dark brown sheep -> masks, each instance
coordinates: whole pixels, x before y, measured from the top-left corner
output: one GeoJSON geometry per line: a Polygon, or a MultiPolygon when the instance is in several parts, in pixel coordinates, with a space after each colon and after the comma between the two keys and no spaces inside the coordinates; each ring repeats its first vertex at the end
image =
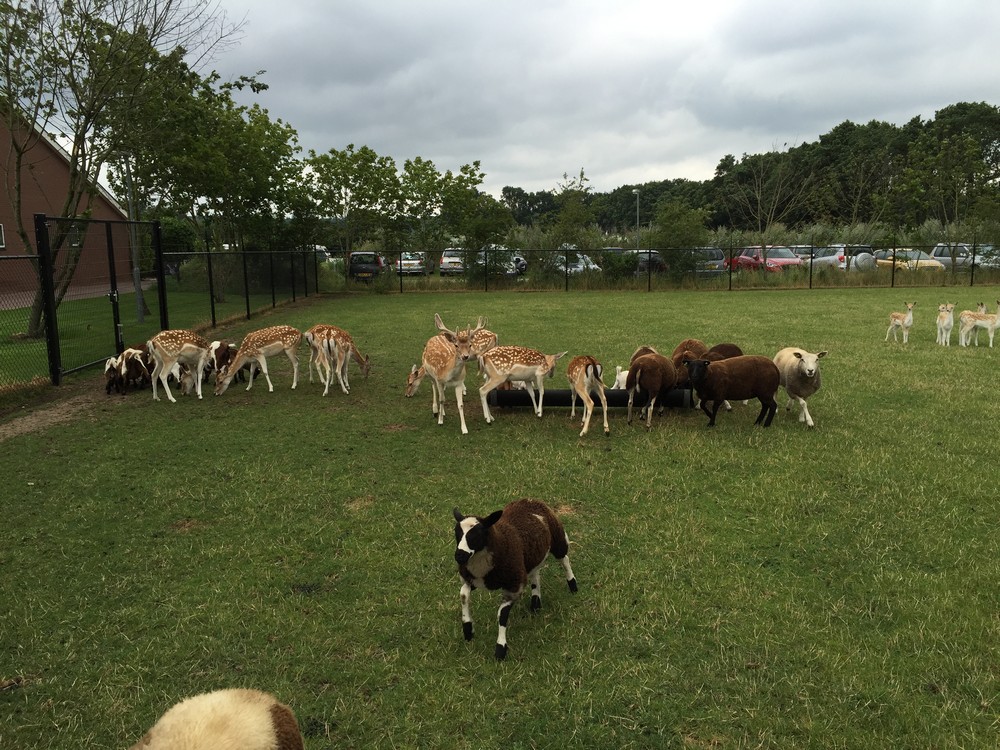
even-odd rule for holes
{"type": "Polygon", "coordinates": [[[683,365],[684,357],[693,358],[703,357],[708,352],[708,347],[702,340],[691,338],[687,338],[678,344],[673,351],[670,358],[677,373],[676,387],[681,388],[691,388],[688,379],[688,374],[683,365]]]}
{"type": "Polygon", "coordinates": [[[755,423],[769,427],[777,408],[775,395],[779,386],[780,375],[777,367],[771,359],[757,355],[744,355],[713,362],[707,359],[688,359],[684,361],[691,382],[701,400],[701,408],[709,418],[708,427],[714,427],[717,412],[725,400],[744,400],[755,398],[760,399],[761,409],[755,423]],[[711,400],[712,406],[710,411],[708,404],[711,400]]]}
{"type": "Polygon", "coordinates": [[[633,401],[636,393],[644,393],[645,401],[641,408],[645,409],[647,430],[651,426],[652,414],[657,398],[665,399],[668,392],[675,386],[677,378],[676,370],[670,359],[658,354],[646,354],[636,358],[630,366],[626,382],[626,388],[629,392],[627,423],[631,423],[633,401]]]}

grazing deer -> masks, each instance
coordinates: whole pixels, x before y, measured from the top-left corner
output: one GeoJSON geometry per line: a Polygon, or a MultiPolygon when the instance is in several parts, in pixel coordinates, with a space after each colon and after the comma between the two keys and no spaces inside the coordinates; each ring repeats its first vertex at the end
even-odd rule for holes
{"type": "MultiPolygon", "coordinates": [[[[960,337],[960,346],[967,346],[968,342],[962,339],[962,331],[969,319],[976,314],[987,314],[987,305],[983,302],[978,302],[976,311],[966,310],[960,313],[959,319],[960,337]]],[[[973,326],[976,340],[975,342],[978,347],[978,326],[973,326]]]]}
{"type": "Polygon", "coordinates": [[[894,342],[898,342],[897,331],[902,330],[904,344],[908,343],[908,335],[913,323],[913,309],[915,302],[906,303],[907,312],[891,312],[889,317],[890,323],[886,334],[885,341],[887,341],[890,331],[893,335],[894,342]]]}
{"type": "Polygon", "coordinates": [[[607,416],[607,400],[604,392],[605,388],[602,379],[603,366],[592,356],[583,355],[574,357],[567,366],[567,377],[572,388],[571,397],[571,418],[575,418],[575,405],[578,394],[584,404],[584,415],[582,425],[581,437],[587,433],[594,406],[594,402],[590,395],[591,392],[596,392],[602,404],[604,431],[606,435],[610,434],[607,416]]]}
{"type": "Polygon", "coordinates": [[[320,378],[325,386],[324,397],[328,392],[334,368],[343,392],[347,394],[350,390],[348,372],[349,358],[353,359],[359,366],[364,377],[368,377],[371,368],[370,359],[367,355],[362,357],[350,334],[343,329],[333,325],[318,324],[306,331],[305,338],[310,345],[309,376],[312,383],[312,365],[315,358],[320,378]]]}
{"type": "Polygon", "coordinates": [[[438,313],[435,313],[435,325],[442,332],[428,340],[423,352],[421,366],[413,365],[407,380],[406,397],[412,397],[425,376],[430,376],[432,383],[432,413],[437,416],[439,426],[443,424],[444,414],[445,388],[454,387],[462,434],[468,434],[464,413],[463,395],[466,363],[474,356],[472,345],[475,335],[483,329],[483,319],[479,318],[475,327],[452,332],[445,327],[438,313]]]}
{"type": "Polygon", "coordinates": [[[978,347],[978,329],[983,328],[987,330],[989,341],[989,347],[993,347],[995,333],[1000,317],[1000,300],[997,300],[998,309],[997,313],[991,314],[987,313],[985,304],[980,304],[981,312],[974,313],[968,312],[961,314],[960,345],[968,346],[974,330],[976,335],[976,343],[978,347]]]}
{"type": "MultiPolygon", "coordinates": [[[[302,338],[301,332],[291,326],[277,325],[251,332],[244,339],[237,352],[235,357],[224,372],[219,372],[216,381],[215,395],[220,395],[226,391],[237,372],[248,362],[255,361],[268,383],[269,392],[273,392],[273,385],[270,380],[266,361],[266,357],[284,352],[293,365],[293,389],[297,387],[298,365],[297,350],[302,338]]],[[[251,390],[254,380],[252,372],[246,391],[251,390]]]]}
{"type": "Polygon", "coordinates": [[[195,387],[198,398],[202,399],[202,378],[209,356],[209,342],[201,336],[191,331],[182,329],[160,331],[147,342],[146,347],[155,364],[151,376],[154,401],[159,401],[157,390],[157,379],[161,382],[170,402],[176,403],[167,383],[167,377],[178,364],[190,367],[194,373],[195,387]]]}
{"type": "Polygon", "coordinates": [[[546,355],[536,350],[518,346],[502,346],[491,349],[482,356],[483,363],[487,378],[485,383],[480,388],[480,395],[485,419],[488,424],[494,421],[487,403],[488,393],[507,381],[524,381],[532,402],[536,416],[541,417],[544,392],[544,378],[553,376],[556,361],[566,355],[565,351],[555,355],[546,355]],[[534,390],[537,386],[539,394],[536,402],[534,390]]]}
{"type": "Polygon", "coordinates": [[[957,303],[946,303],[938,306],[939,313],[937,321],[937,344],[945,346],[950,346],[950,340],[954,324],[954,309],[957,303]]]}

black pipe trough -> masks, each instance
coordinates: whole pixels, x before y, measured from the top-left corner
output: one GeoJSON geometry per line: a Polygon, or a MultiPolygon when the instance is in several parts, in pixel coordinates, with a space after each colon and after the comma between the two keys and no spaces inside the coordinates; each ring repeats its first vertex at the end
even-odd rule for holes
{"type": "MultiPolygon", "coordinates": [[[[512,389],[510,390],[493,390],[488,395],[487,400],[490,407],[523,408],[532,406],[528,391],[524,389],[512,389]]],[[[675,408],[691,408],[694,404],[691,390],[677,388],[669,390],[664,403],[658,400],[657,405],[675,408]]],[[[570,407],[572,389],[550,389],[546,388],[543,407],[570,407]]],[[[628,391],[624,389],[605,389],[605,395],[609,407],[628,407],[628,391]]],[[[595,398],[595,408],[600,409],[600,401],[595,398]]],[[[633,406],[640,407],[639,401],[635,401],[633,406]]],[[[578,406],[583,406],[578,398],[578,406]]]]}

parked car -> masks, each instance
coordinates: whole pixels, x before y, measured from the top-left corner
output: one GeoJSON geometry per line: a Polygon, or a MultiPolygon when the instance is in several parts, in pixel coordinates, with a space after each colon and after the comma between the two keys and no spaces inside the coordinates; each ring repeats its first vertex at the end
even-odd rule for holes
{"type": "Polygon", "coordinates": [[[636,270],[636,276],[646,275],[651,272],[656,273],[665,272],[668,266],[658,251],[654,250],[641,250],[637,251],[638,263],[636,270]]]}
{"type": "Polygon", "coordinates": [[[402,252],[396,263],[397,274],[402,275],[426,275],[428,272],[425,263],[425,258],[424,253],[418,252],[402,252]]]}
{"type": "Polygon", "coordinates": [[[811,248],[811,255],[807,253],[802,259],[804,264],[807,266],[811,264],[814,270],[825,268],[833,268],[841,270],[846,270],[847,266],[847,255],[844,246],[830,246],[828,247],[815,247],[811,248]]]}
{"type": "Polygon", "coordinates": [[[747,270],[758,270],[765,269],[770,272],[780,272],[788,268],[801,267],[803,262],[790,248],[782,246],[773,246],[765,247],[756,246],[744,248],[728,261],[727,267],[731,267],[734,271],[747,270]]]}
{"type": "Polygon", "coordinates": [[[374,278],[380,275],[384,267],[384,261],[378,253],[371,251],[357,251],[349,254],[348,265],[348,278],[365,281],[370,281],[374,278]]]}
{"type": "Polygon", "coordinates": [[[908,248],[900,248],[895,250],[889,249],[880,250],[874,253],[875,261],[879,268],[892,268],[894,263],[897,270],[924,270],[942,272],[946,269],[943,264],[931,257],[925,252],[908,248]]]}
{"type": "Polygon", "coordinates": [[[976,265],[977,269],[980,267],[993,269],[1000,268],[1000,256],[992,244],[976,245],[976,265]]]}
{"type": "Polygon", "coordinates": [[[695,260],[695,275],[703,277],[717,276],[726,273],[725,254],[721,248],[713,247],[701,247],[693,249],[695,260]]]}
{"type": "Polygon", "coordinates": [[[442,253],[439,263],[439,272],[441,276],[450,275],[460,275],[465,273],[465,251],[457,248],[447,248],[442,253]]]}
{"type": "Polygon", "coordinates": [[[512,277],[524,274],[527,269],[527,260],[522,256],[501,245],[491,245],[486,247],[476,255],[475,265],[481,268],[488,264],[488,270],[490,274],[499,274],[512,277]]]}
{"type": "Polygon", "coordinates": [[[567,261],[566,256],[562,255],[557,255],[553,257],[553,262],[556,270],[563,273],[574,274],[578,274],[588,272],[600,272],[602,269],[587,255],[578,253],[575,260],[567,261]]]}
{"type": "MultiPolygon", "coordinates": [[[[973,264],[973,251],[970,245],[963,243],[938,243],[928,254],[943,265],[947,269],[953,269],[959,271],[967,271],[971,269],[973,264]]],[[[976,262],[979,266],[979,257],[976,262]]]]}

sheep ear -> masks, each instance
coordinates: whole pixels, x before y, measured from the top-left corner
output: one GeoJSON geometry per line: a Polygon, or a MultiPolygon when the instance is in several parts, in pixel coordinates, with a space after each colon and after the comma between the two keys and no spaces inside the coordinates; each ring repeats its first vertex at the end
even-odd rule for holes
{"type": "Polygon", "coordinates": [[[493,512],[482,521],[483,525],[487,527],[490,527],[500,520],[503,513],[503,509],[493,512]]]}
{"type": "Polygon", "coordinates": [[[821,358],[825,357],[828,353],[827,351],[822,351],[818,353],[817,354],[817,358],[821,358]]]}
{"type": "Polygon", "coordinates": [[[464,520],[464,516],[459,510],[457,506],[453,508],[453,515],[456,521],[460,523],[464,520]]]}
{"type": "Polygon", "coordinates": [[[802,353],[797,351],[795,352],[793,352],[793,356],[798,359],[802,359],[802,353]]]}

